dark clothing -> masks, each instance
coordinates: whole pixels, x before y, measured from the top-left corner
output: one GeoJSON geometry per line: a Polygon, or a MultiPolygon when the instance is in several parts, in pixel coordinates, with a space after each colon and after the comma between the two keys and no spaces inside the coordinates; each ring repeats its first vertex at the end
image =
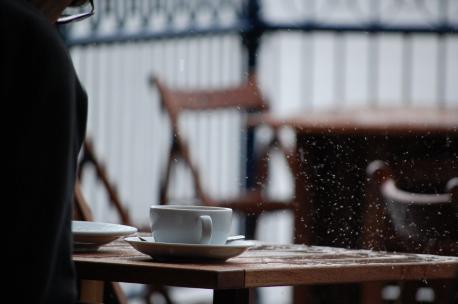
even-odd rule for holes
{"type": "Polygon", "coordinates": [[[13,303],[73,303],[76,297],[75,275],[71,255],[72,246],[71,223],[73,193],[77,158],[85,133],[87,103],[86,95],[78,81],[68,51],[52,24],[26,0],[0,0],[0,96],[5,136],[2,145],[6,153],[3,165],[6,183],[2,191],[1,209],[3,230],[2,251],[7,253],[5,261],[12,264],[2,268],[4,297],[10,296],[13,303]]]}

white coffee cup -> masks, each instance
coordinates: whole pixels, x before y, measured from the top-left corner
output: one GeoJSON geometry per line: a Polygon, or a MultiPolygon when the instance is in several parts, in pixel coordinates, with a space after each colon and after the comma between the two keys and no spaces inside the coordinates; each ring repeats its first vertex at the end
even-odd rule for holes
{"type": "Polygon", "coordinates": [[[228,208],[199,206],[179,205],[154,205],[150,207],[150,217],[152,234],[156,242],[167,243],[206,244],[220,245],[225,244],[230,232],[232,217],[232,209],[228,208]]]}

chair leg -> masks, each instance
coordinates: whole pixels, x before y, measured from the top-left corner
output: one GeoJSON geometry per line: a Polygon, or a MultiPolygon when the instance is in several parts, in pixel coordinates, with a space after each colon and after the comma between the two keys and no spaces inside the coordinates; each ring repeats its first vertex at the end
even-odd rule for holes
{"type": "Polygon", "coordinates": [[[361,284],[361,304],[382,304],[383,302],[382,295],[382,291],[384,283],[382,282],[367,282],[361,284]]]}
{"type": "Polygon", "coordinates": [[[228,289],[226,290],[215,290],[214,292],[214,296],[213,303],[216,304],[237,303],[242,304],[248,304],[252,303],[252,295],[253,289],[238,289],[240,290],[232,289],[228,289]]]}
{"type": "Polygon", "coordinates": [[[245,215],[245,220],[244,218],[245,224],[245,232],[244,232],[246,239],[255,239],[256,235],[256,228],[259,216],[260,215],[245,215]]]}
{"type": "Polygon", "coordinates": [[[173,304],[173,302],[169,295],[168,291],[167,290],[164,286],[156,285],[148,285],[147,288],[144,298],[146,304],[154,304],[152,301],[151,296],[155,293],[159,293],[163,298],[166,304],[173,304]]]}
{"type": "Polygon", "coordinates": [[[118,282],[105,282],[104,295],[104,302],[102,303],[109,304],[127,304],[128,300],[121,287],[118,282]]]}
{"type": "Polygon", "coordinates": [[[400,302],[400,303],[407,304],[411,304],[416,303],[416,293],[418,289],[419,285],[418,282],[413,281],[410,281],[406,282],[401,282],[400,287],[401,287],[400,302]]]}
{"type": "Polygon", "coordinates": [[[452,291],[453,281],[451,280],[434,280],[430,282],[434,292],[434,303],[440,304],[441,303],[457,303],[456,301],[457,299],[452,299],[458,295],[452,295],[452,291]]]}

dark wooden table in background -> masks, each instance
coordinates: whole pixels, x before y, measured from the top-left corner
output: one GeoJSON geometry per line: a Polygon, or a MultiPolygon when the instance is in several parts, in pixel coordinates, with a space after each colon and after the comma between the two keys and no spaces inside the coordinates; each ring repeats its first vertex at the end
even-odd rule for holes
{"type": "MultiPolygon", "coordinates": [[[[300,245],[271,245],[258,243],[240,256],[230,259],[225,262],[206,262],[170,263],[155,262],[151,257],[141,254],[124,241],[119,240],[101,248],[97,253],[75,253],[73,257],[79,278],[85,280],[143,283],[149,283],[172,286],[214,289],[214,303],[248,303],[250,299],[250,289],[258,287],[304,285],[331,283],[341,283],[389,280],[424,280],[454,278],[458,270],[458,257],[454,257],[393,253],[300,245]]],[[[83,294],[102,295],[102,292],[89,293],[83,292],[83,294]]],[[[102,299],[86,299],[85,301],[97,301],[102,299]]],[[[104,285],[92,285],[100,287],[104,285]]]]}
{"type": "Polygon", "coordinates": [[[252,125],[267,125],[275,128],[288,127],[294,129],[296,136],[296,153],[298,160],[298,173],[295,179],[296,199],[298,211],[295,224],[295,243],[306,244],[359,248],[362,221],[361,210],[365,204],[366,186],[366,166],[373,160],[378,159],[390,162],[393,167],[413,167],[425,160],[433,166],[441,166],[439,172],[445,181],[453,174],[458,175],[458,109],[412,108],[368,108],[340,109],[332,111],[313,111],[281,117],[266,115],[257,117],[250,121],[252,125]]]}

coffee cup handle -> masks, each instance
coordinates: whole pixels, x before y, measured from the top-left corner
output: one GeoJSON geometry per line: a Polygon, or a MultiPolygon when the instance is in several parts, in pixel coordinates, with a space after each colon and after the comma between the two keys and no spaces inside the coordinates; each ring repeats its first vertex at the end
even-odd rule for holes
{"type": "Polygon", "coordinates": [[[201,215],[200,218],[202,225],[201,244],[208,244],[212,235],[212,220],[210,216],[206,215],[201,215]]]}

